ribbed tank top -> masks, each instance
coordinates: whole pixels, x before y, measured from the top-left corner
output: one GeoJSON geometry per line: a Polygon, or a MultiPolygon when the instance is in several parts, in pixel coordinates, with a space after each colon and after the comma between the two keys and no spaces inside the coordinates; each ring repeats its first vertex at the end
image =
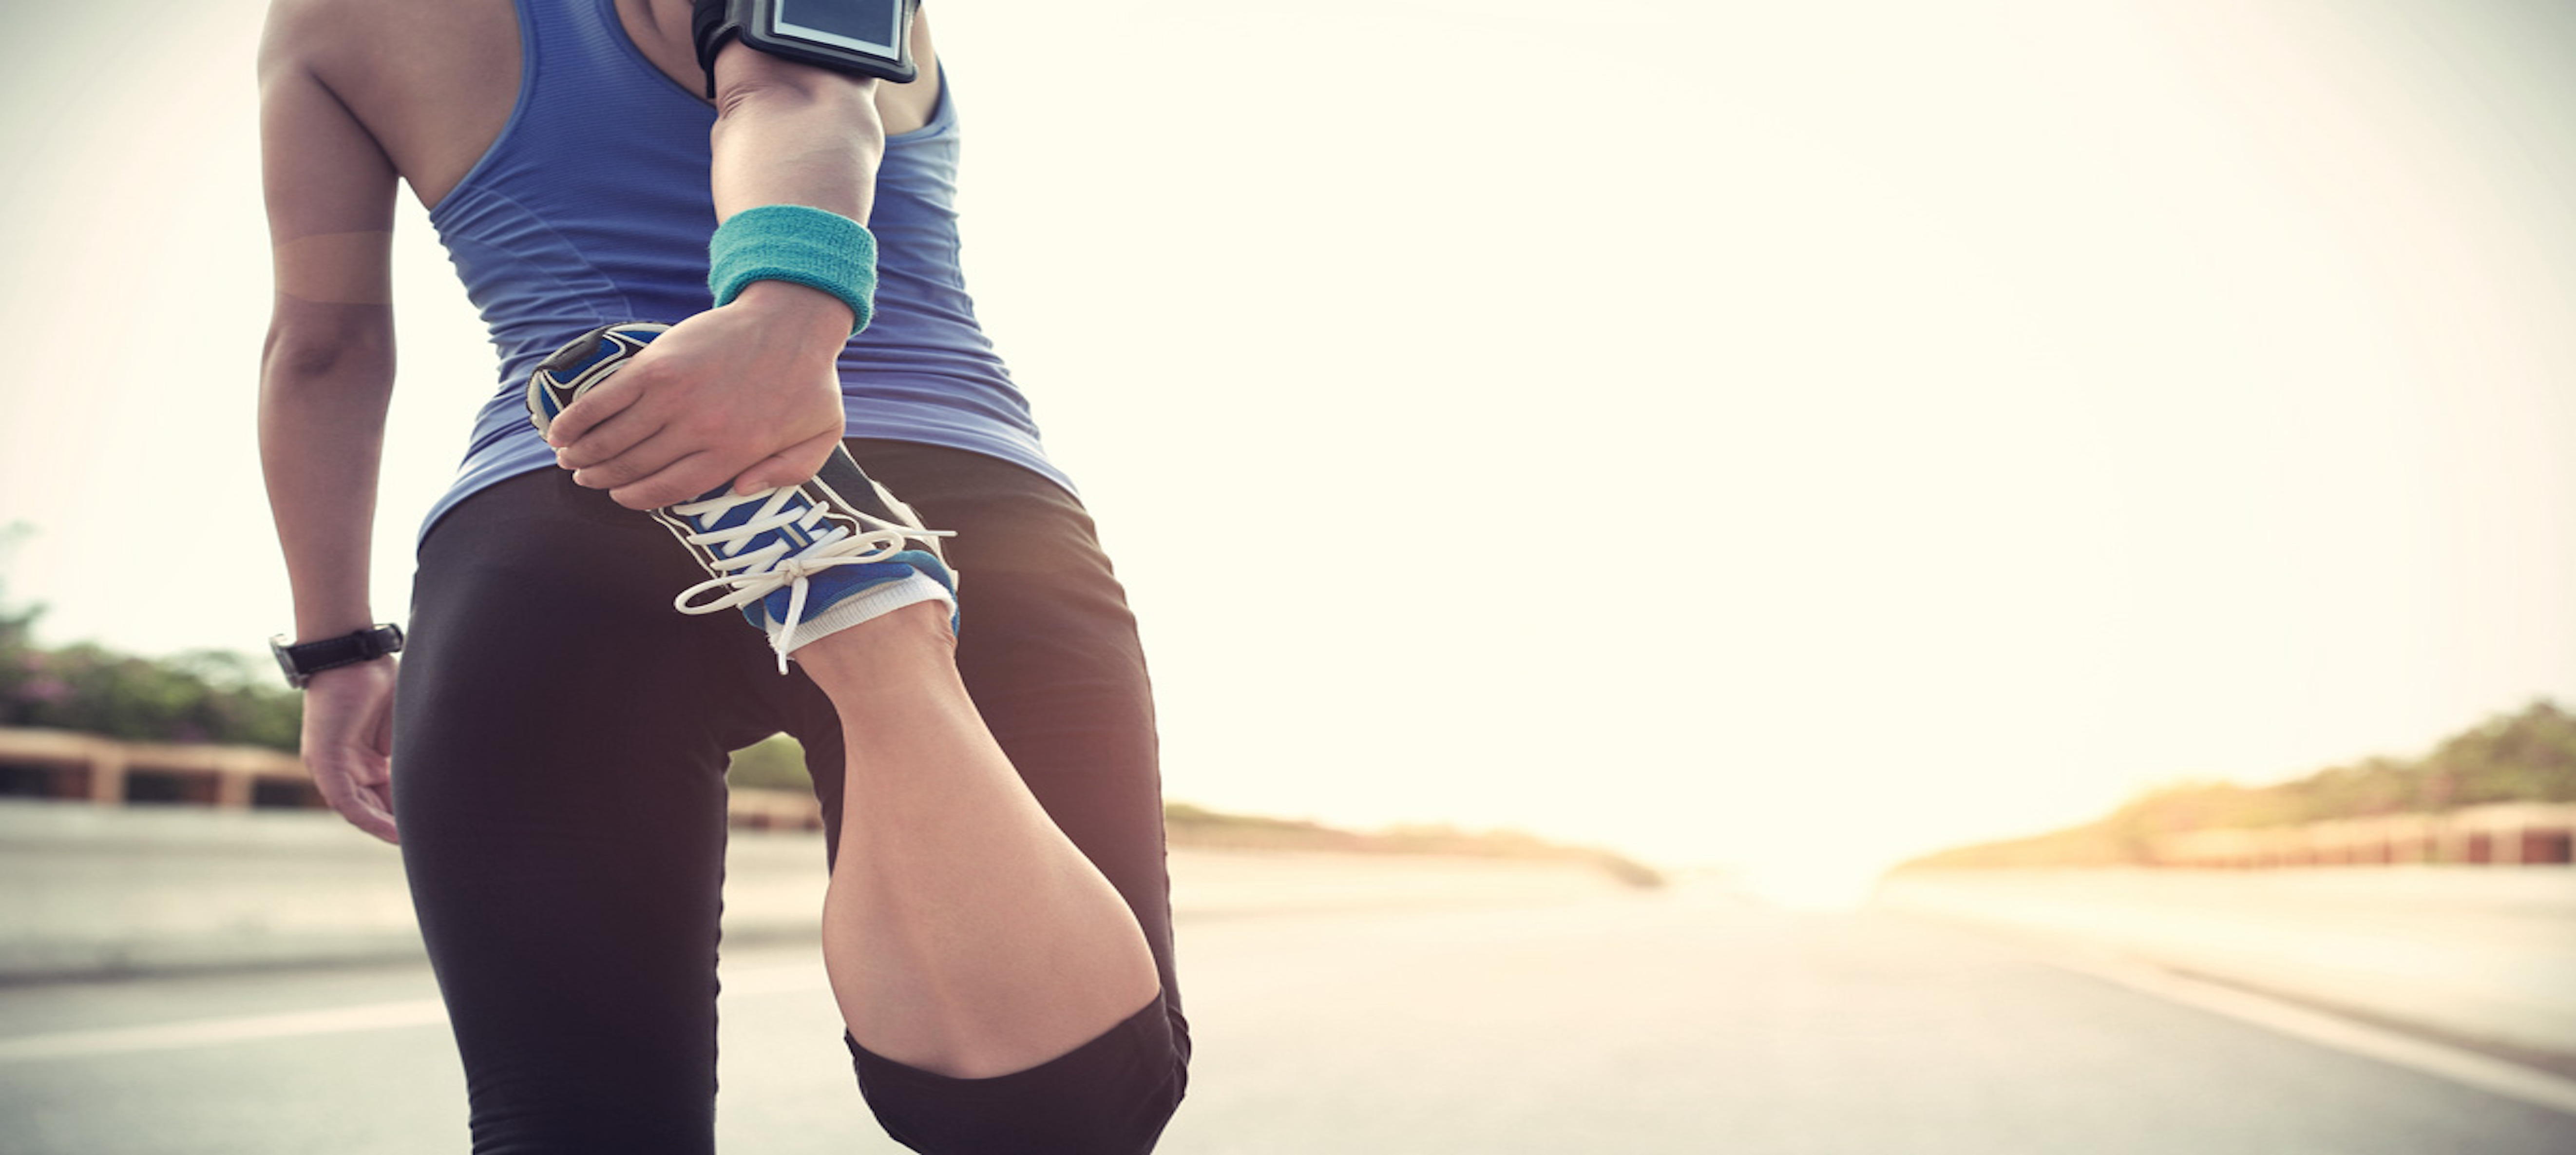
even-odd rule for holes
{"type": "MultiPolygon", "coordinates": [[[[631,320],[675,322],[708,308],[706,242],[716,223],[709,186],[711,107],[656,68],[627,37],[610,0],[517,0],[523,73],[516,104],[493,146],[429,215],[500,354],[498,393],[480,411],[457,479],[424,519],[422,533],[462,499],[504,478],[554,465],[524,409],[524,385],[531,368],[563,343],[600,324],[631,320]]],[[[979,326],[961,276],[954,196],[960,137],[946,77],[930,124],[887,139],[869,225],[880,246],[875,318],[839,358],[849,436],[914,441],[977,452],[1027,466],[1070,490],[1071,482],[1047,460],[1027,403],[979,326]]]]}

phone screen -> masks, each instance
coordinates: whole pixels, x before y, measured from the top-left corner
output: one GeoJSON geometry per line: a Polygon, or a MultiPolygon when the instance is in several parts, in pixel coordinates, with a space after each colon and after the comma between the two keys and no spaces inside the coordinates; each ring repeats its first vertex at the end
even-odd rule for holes
{"type": "Polygon", "coordinates": [[[902,59],[902,0],[775,0],[771,22],[773,35],[822,43],[890,60],[902,59]]]}

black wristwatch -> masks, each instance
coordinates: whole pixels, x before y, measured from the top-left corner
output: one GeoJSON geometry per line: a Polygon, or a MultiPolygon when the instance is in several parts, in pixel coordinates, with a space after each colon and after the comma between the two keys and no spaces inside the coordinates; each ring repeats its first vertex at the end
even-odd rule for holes
{"type": "Polygon", "coordinates": [[[347,635],[301,644],[289,644],[286,635],[276,635],[270,641],[270,646],[290,686],[302,690],[314,675],[325,670],[372,660],[398,652],[403,648],[404,634],[397,624],[383,623],[347,635]]]}

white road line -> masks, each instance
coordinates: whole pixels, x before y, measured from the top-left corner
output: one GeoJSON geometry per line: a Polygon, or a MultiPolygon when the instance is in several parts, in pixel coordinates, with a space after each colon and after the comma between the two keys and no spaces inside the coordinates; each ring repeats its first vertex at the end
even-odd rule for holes
{"type": "Polygon", "coordinates": [[[2525,1103],[2576,1115],[2576,1081],[2523,1065],[2388,1030],[2220,984],[2193,979],[2121,957],[2094,953],[2048,952],[2042,956],[2053,965],[2109,981],[2180,1004],[2226,1016],[2327,1047],[2385,1062],[2525,1103]]]}
{"type": "MultiPolygon", "coordinates": [[[[445,1024],[445,1010],[438,1000],[410,1000],[306,1011],[0,1038],[0,1063],[34,1061],[213,1046],[251,1041],[445,1024]]],[[[728,994],[753,996],[829,989],[819,960],[813,963],[729,969],[721,973],[723,991],[728,994]]]]}

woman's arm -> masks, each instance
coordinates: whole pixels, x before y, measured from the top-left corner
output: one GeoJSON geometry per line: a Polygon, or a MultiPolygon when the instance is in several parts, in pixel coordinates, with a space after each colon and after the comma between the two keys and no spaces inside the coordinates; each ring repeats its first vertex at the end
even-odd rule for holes
{"type": "MultiPolygon", "coordinates": [[[[799,482],[813,475],[843,434],[843,415],[836,362],[851,329],[852,310],[828,293],[783,281],[757,281],[729,305],[689,318],[653,342],[633,363],[554,419],[547,435],[578,484],[607,489],[619,503],[642,510],[694,498],[729,481],[739,493],[799,482]]],[[[874,101],[876,82],[772,57],[736,42],[727,44],[716,57],[712,189],[719,220],[760,205],[789,204],[819,208],[865,222],[885,137],[874,101]]]]}
{"type": "MultiPolygon", "coordinates": [[[[276,274],[272,318],[262,355],[258,421],[263,472],[293,591],[296,640],[319,640],[363,629],[375,621],[369,602],[369,559],[382,440],[395,369],[389,267],[395,172],[379,145],[307,66],[318,21],[273,20],[260,55],[263,180],[276,274]]],[[[348,821],[390,842],[396,838],[387,789],[394,662],[390,658],[320,672],[307,687],[302,755],[322,794],[348,821]]]]}

